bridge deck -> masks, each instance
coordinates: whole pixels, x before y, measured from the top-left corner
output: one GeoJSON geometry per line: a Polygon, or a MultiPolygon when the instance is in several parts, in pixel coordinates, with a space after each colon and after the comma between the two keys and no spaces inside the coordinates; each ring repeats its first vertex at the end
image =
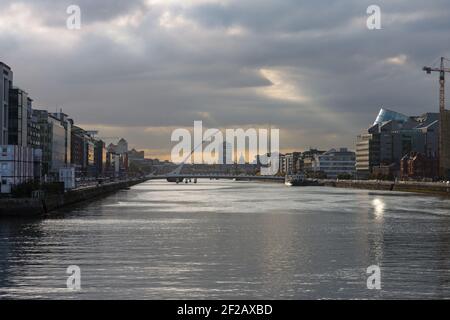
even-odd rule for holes
{"type": "Polygon", "coordinates": [[[280,182],[285,180],[284,177],[274,176],[253,176],[233,175],[207,174],[203,175],[195,174],[182,174],[178,175],[167,175],[151,176],[147,176],[147,179],[152,180],[159,180],[174,179],[179,178],[180,180],[185,179],[223,179],[252,180],[263,180],[280,181],[280,182]]]}

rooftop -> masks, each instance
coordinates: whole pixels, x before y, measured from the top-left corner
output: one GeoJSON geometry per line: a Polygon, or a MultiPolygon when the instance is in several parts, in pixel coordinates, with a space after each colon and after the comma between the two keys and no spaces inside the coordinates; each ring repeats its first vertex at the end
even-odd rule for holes
{"type": "Polygon", "coordinates": [[[409,120],[409,117],[403,114],[399,113],[398,112],[383,108],[381,108],[377,117],[373,125],[381,124],[381,123],[393,120],[395,121],[406,122],[409,120]]]}
{"type": "Polygon", "coordinates": [[[346,148],[341,148],[338,150],[337,150],[333,148],[324,153],[323,155],[341,154],[349,154],[353,155],[354,153],[355,152],[351,151],[346,148]]]}
{"type": "Polygon", "coordinates": [[[402,131],[409,130],[411,131],[429,128],[431,127],[439,122],[439,113],[433,113],[431,112],[425,113],[419,116],[407,116],[403,114],[390,110],[382,108],[379,113],[376,120],[372,126],[368,130],[369,133],[376,133],[390,131],[402,131]]]}
{"type": "Polygon", "coordinates": [[[0,66],[4,67],[10,70],[12,69],[6,64],[0,61],[0,66]]]}

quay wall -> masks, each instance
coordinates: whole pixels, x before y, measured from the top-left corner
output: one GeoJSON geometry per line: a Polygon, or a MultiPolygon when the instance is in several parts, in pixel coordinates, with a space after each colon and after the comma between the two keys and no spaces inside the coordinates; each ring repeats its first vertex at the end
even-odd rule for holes
{"type": "Polygon", "coordinates": [[[146,181],[144,180],[128,180],[130,181],[125,181],[73,190],[60,195],[48,195],[42,199],[24,198],[10,198],[0,199],[0,217],[38,217],[46,215],[57,209],[70,205],[93,199],[111,194],[119,190],[128,188],[146,181]]]}
{"type": "Polygon", "coordinates": [[[338,180],[340,181],[332,180],[325,180],[321,182],[326,186],[341,188],[350,188],[359,189],[374,190],[395,191],[408,192],[421,193],[433,195],[450,197],[450,185],[442,183],[413,182],[376,181],[347,180],[338,180]]]}

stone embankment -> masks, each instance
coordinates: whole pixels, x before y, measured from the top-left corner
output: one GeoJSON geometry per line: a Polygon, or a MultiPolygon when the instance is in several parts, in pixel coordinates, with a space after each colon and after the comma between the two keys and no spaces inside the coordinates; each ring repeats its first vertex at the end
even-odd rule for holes
{"type": "Polygon", "coordinates": [[[389,181],[374,181],[352,180],[324,180],[320,182],[322,182],[325,186],[329,186],[341,188],[350,188],[372,190],[400,191],[405,192],[425,193],[428,194],[433,195],[450,197],[450,184],[444,183],[432,182],[434,183],[424,182],[413,182],[401,181],[397,182],[389,181]]]}
{"type": "Polygon", "coordinates": [[[46,215],[57,209],[70,205],[90,200],[111,194],[119,190],[128,188],[134,185],[139,184],[146,181],[144,180],[133,180],[123,181],[88,187],[72,190],[59,195],[47,195],[41,199],[27,198],[8,198],[0,199],[0,217],[37,217],[46,215]]]}

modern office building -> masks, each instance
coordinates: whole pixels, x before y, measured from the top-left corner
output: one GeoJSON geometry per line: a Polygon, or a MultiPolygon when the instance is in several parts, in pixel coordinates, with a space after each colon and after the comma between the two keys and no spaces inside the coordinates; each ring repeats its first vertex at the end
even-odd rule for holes
{"type": "Polygon", "coordinates": [[[8,126],[9,114],[8,116],[9,110],[9,92],[12,87],[13,83],[13,73],[10,67],[2,62],[0,62],[1,83],[0,84],[0,109],[1,107],[0,114],[0,144],[4,145],[8,145],[8,126]]]}
{"type": "Polygon", "coordinates": [[[356,167],[358,178],[368,178],[373,172],[373,167],[388,166],[395,165],[399,171],[400,161],[403,157],[411,152],[421,153],[427,157],[435,157],[438,155],[439,121],[439,114],[435,113],[427,113],[421,116],[410,117],[382,108],[373,126],[369,128],[367,133],[362,134],[357,137],[356,154],[356,167]]]}
{"type": "Polygon", "coordinates": [[[355,152],[350,151],[346,148],[341,148],[338,150],[332,149],[322,154],[317,154],[314,156],[313,167],[313,172],[321,172],[325,174],[328,178],[335,179],[342,175],[349,175],[353,177],[355,175],[356,169],[355,170],[356,157],[355,152]]]}
{"type": "Polygon", "coordinates": [[[356,170],[358,178],[368,178],[372,172],[372,168],[380,165],[380,161],[379,150],[380,146],[379,135],[375,134],[362,134],[357,136],[356,151],[356,170]]]}
{"type": "Polygon", "coordinates": [[[35,180],[40,177],[41,151],[42,150],[30,148],[25,146],[11,145],[0,145],[0,175],[1,193],[10,193],[13,187],[19,184],[35,180]]]}
{"type": "Polygon", "coordinates": [[[117,144],[111,143],[109,144],[107,148],[108,152],[119,154],[123,154],[128,153],[128,142],[123,138],[121,138],[117,144]]]}
{"type": "Polygon", "coordinates": [[[19,88],[11,88],[9,95],[8,122],[8,144],[13,145],[28,146],[28,112],[31,107],[32,100],[28,96],[27,92],[19,88]]]}
{"type": "Polygon", "coordinates": [[[59,118],[56,117],[45,110],[33,110],[33,113],[36,117],[40,133],[42,153],[42,166],[44,175],[51,175],[55,176],[59,174],[59,169],[66,167],[69,163],[66,161],[67,157],[67,153],[66,128],[59,118]]]}
{"type": "Polygon", "coordinates": [[[128,143],[124,138],[120,139],[115,149],[115,151],[116,153],[121,155],[127,153],[128,151],[128,143]]]}
{"type": "Polygon", "coordinates": [[[106,169],[107,153],[105,142],[101,140],[97,140],[96,142],[95,140],[95,156],[94,161],[96,169],[96,175],[99,176],[104,176],[106,172],[107,168],[106,169]]]}
{"type": "Polygon", "coordinates": [[[10,91],[9,118],[8,123],[8,144],[13,145],[27,146],[36,149],[40,149],[40,133],[37,121],[37,117],[33,115],[32,100],[25,91],[19,88],[12,88],[10,91]]]}
{"type": "Polygon", "coordinates": [[[286,167],[285,154],[279,154],[279,174],[283,175],[286,174],[286,167]]]}
{"type": "Polygon", "coordinates": [[[143,151],[139,151],[135,149],[133,149],[128,153],[129,155],[129,160],[132,161],[141,161],[145,160],[145,152],[143,151]]]}
{"type": "Polygon", "coordinates": [[[314,171],[313,170],[313,166],[315,158],[316,155],[320,155],[326,152],[321,150],[310,148],[310,149],[303,152],[302,154],[301,171],[305,172],[305,173],[314,171]]]}
{"type": "Polygon", "coordinates": [[[126,140],[121,138],[117,145],[110,143],[107,148],[107,161],[106,165],[107,169],[107,174],[113,176],[117,177],[125,174],[128,170],[128,144],[126,140]]]}
{"type": "Polygon", "coordinates": [[[101,164],[106,161],[106,149],[103,141],[97,140],[90,134],[93,134],[77,126],[73,125],[71,127],[71,163],[75,168],[76,177],[82,176],[89,177],[99,176],[99,169],[102,173],[104,170],[104,165],[101,164]],[[102,144],[100,148],[99,144],[102,144]]]}
{"type": "Polygon", "coordinates": [[[440,148],[439,159],[439,173],[441,178],[450,179],[450,110],[442,109],[440,111],[440,122],[442,126],[440,134],[440,145],[439,150],[440,148]]]}
{"type": "Polygon", "coordinates": [[[41,144],[40,131],[37,118],[35,114],[33,112],[31,105],[32,100],[30,98],[29,100],[30,104],[28,110],[27,132],[27,145],[30,147],[37,149],[41,149],[41,144]]]}
{"type": "Polygon", "coordinates": [[[118,154],[114,152],[107,151],[106,158],[106,175],[113,177],[117,177],[122,176],[126,174],[128,170],[128,155],[127,153],[123,154],[118,154]]]}
{"type": "Polygon", "coordinates": [[[33,101],[24,90],[14,87],[10,90],[9,97],[8,122],[8,144],[13,145],[28,146],[36,149],[40,149],[40,134],[37,122],[37,118],[33,114],[32,105],[33,101]]]}
{"type": "Polygon", "coordinates": [[[302,169],[302,153],[300,152],[291,152],[293,153],[289,153],[285,154],[284,159],[284,167],[283,165],[286,174],[295,174],[299,173],[302,169]]]}
{"type": "Polygon", "coordinates": [[[76,176],[87,176],[88,160],[88,144],[87,142],[89,138],[88,133],[83,129],[77,126],[73,125],[71,128],[71,164],[75,167],[76,176]]]}
{"type": "Polygon", "coordinates": [[[381,124],[384,122],[394,120],[392,121],[407,122],[409,119],[409,117],[400,113],[390,110],[383,108],[381,108],[373,125],[381,124]]]}
{"type": "Polygon", "coordinates": [[[75,168],[77,174],[81,175],[81,172],[86,168],[85,153],[85,141],[86,131],[81,128],[77,126],[72,126],[71,133],[71,163],[75,168]]]}
{"type": "Polygon", "coordinates": [[[92,137],[88,135],[85,141],[85,151],[84,151],[86,163],[86,175],[91,177],[96,176],[97,172],[97,170],[95,160],[95,146],[96,142],[92,137]]]}
{"type": "Polygon", "coordinates": [[[59,112],[53,113],[52,116],[57,119],[64,128],[65,132],[65,163],[70,165],[71,161],[71,128],[73,125],[73,120],[68,118],[68,115],[62,112],[62,110],[59,112]]]}

